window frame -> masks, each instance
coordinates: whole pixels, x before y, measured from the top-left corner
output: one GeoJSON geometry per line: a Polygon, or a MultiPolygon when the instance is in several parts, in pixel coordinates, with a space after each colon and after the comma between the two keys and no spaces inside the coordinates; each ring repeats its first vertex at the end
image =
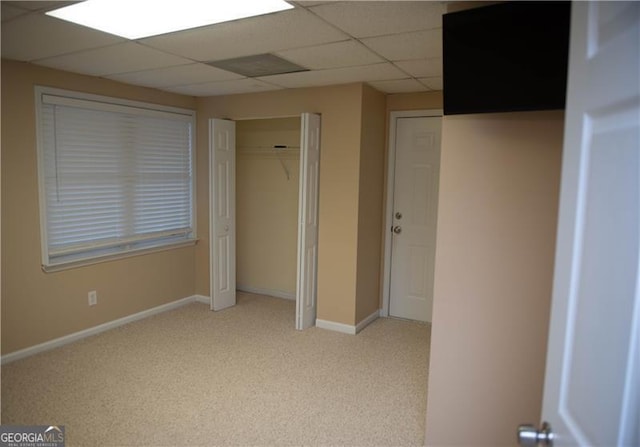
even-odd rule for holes
{"type": "Polygon", "coordinates": [[[152,103],[49,87],[37,85],[34,88],[37,164],[37,171],[40,224],[41,265],[44,272],[54,272],[108,261],[195,245],[198,241],[197,232],[196,161],[196,127],[197,123],[195,110],[152,103]],[[43,133],[42,118],[45,95],[54,98],[62,104],[66,103],[71,104],[75,101],[95,103],[95,110],[108,111],[125,111],[130,108],[130,112],[143,114],[147,116],[173,114],[188,117],[187,121],[191,124],[190,152],[191,178],[191,224],[192,231],[187,239],[172,241],[159,241],[154,245],[129,247],[117,252],[107,253],[100,253],[100,249],[96,249],[86,252],[83,256],[72,259],[59,259],[52,263],[49,251],[48,236],[47,194],[45,176],[45,137],[43,133]]]}

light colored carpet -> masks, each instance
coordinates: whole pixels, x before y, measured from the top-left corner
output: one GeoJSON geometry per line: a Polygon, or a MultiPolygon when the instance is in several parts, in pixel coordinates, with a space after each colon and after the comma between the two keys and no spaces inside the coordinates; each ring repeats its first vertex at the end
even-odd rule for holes
{"type": "Polygon", "coordinates": [[[61,348],[2,366],[2,424],[58,424],[66,426],[67,446],[235,446],[261,445],[400,446],[423,445],[430,327],[421,324],[390,319],[379,319],[355,336],[314,328],[301,332],[294,330],[295,305],[292,301],[240,293],[237,307],[213,314],[206,305],[197,303],[121,327],[61,348]]]}

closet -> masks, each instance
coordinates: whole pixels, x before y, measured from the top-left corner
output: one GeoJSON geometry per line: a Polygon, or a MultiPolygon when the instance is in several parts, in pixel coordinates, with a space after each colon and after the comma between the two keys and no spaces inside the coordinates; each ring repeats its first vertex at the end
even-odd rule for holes
{"type": "Polygon", "coordinates": [[[296,300],[296,294],[300,161],[301,117],[243,120],[236,121],[236,286],[237,290],[296,300]]]}

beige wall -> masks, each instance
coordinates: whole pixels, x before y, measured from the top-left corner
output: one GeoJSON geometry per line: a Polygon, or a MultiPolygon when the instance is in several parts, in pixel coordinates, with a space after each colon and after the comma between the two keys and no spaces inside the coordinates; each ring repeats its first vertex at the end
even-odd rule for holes
{"type": "Polygon", "coordinates": [[[443,95],[442,91],[433,91],[431,92],[405,93],[397,94],[391,94],[387,96],[387,114],[393,111],[420,110],[426,110],[443,109],[443,95]]]}
{"type": "Polygon", "coordinates": [[[385,95],[365,85],[363,92],[362,108],[361,148],[359,178],[358,231],[358,254],[356,300],[356,324],[381,308],[380,280],[383,238],[383,211],[385,151],[386,120],[385,115],[386,99],[385,95]]]}
{"type": "MultiPolygon", "coordinates": [[[[361,131],[362,83],[328,87],[288,90],[198,99],[198,154],[197,158],[198,228],[208,228],[208,168],[207,123],[210,118],[242,119],[293,116],[298,116],[304,112],[314,112],[322,114],[319,214],[318,287],[318,318],[351,325],[355,323],[355,309],[357,252],[360,145],[361,131]]],[[[203,237],[196,250],[196,286],[198,294],[209,295],[209,241],[203,237]]]]}
{"type": "Polygon", "coordinates": [[[125,85],[116,82],[63,72],[11,61],[2,60],[2,163],[1,184],[2,198],[2,303],[2,355],[194,294],[195,247],[189,247],[156,253],[53,273],[44,273],[41,269],[41,260],[36,149],[34,84],[195,109],[193,98],[125,85]],[[87,305],[87,293],[90,289],[98,291],[98,304],[92,308],[87,305]]]}
{"type": "Polygon", "coordinates": [[[297,118],[254,120],[244,120],[236,122],[236,144],[237,150],[236,173],[236,239],[237,243],[236,274],[238,288],[244,290],[259,290],[279,296],[284,294],[293,297],[296,291],[299,171],[301,120],[297,118]],[[277,153],[272,149],[274,145],[286,145],[295,149],[281,150],[277,153]]]}
{"type": "Polygon", "coordinates": [[[427,407],[426,444],[430,446],[460,445],[515,446],[515,431],[518,424],[529,421],[536,423],[540,416],[553,267],[563,128],[563,112],[555,111],[481,115],[447,116],[443,121],[441,172],[431,352],[427,407]]]}

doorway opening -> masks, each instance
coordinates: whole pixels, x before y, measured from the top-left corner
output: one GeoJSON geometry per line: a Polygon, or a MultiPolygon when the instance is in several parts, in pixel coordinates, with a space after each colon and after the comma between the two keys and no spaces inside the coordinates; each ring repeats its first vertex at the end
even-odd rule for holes
{"type": "Polygon", "coordinates": [[[299,117],[243,120],[236,123],[236,290],[294,300],[296,295],[298,218],[300,143],[301,126],[299,117]]]}
{"type": "Polygon", "coordinates": [[[287,119],[251,120],[244,123],[218,119],[209,119],[210,237],[210,285],[212,310],[220,310],[236,305],[237,271],[240,276],[240,286],[243,290],[290,298],[293,270],[285,266],[290,263],[286,253],[292,253],[292,241],[296,239],[295,276],[296,329],[303,330],[315,324],[317,304],[317,270],[320,115],[303,112],[300,118],[287,119]],[[238,271],[236,263],[238,248],[237,240],[238,230],[240,235],[249,239],[240,243],[242,267],[238,271]],[[245,200],[238,210],[236,179],[239,171],[245,174],[241,177],[240,198],[245,200]],[[297,191],[294,185],[296,171],[292,165],[297,151],[299,161],[297,191]],[[297,218],[292,225],[287,218],[296,208],[295,196],[297,192],[297,218]],[[239,211],[241,217],[254,216],[252,220],[243,220],[238,227],[237,216],[239,211]],[[276,276],[260,270],[275,268],[276,276]],[[294,142],[297,135],[299,143],[296,147],[294,142]],[[280,183],[280,187],[274,188],[274,183],[280,183]],[[294,124],[298,120],[297,132],[294,124]]]}

